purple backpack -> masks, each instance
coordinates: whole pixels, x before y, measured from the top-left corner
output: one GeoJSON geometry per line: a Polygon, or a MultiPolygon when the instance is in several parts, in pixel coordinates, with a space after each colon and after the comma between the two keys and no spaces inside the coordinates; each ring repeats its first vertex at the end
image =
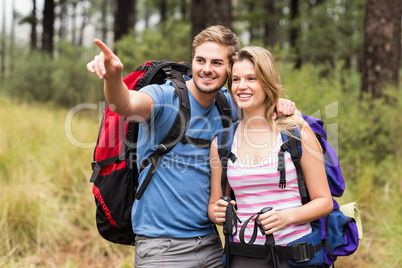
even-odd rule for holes
{"type": "MultiPolygon", "coordinates": [[[[330,214],[321,218],[312,224],[313,229],[320,229],[321,239],[323,246],[323,263],[330,267],[334,263],[338,256],[346,256],[355,252],[358,246],[359,242],[358,230],[355,219],[344,215],[339,209],[339,205],[335,199],[333,199],[334,208],[330,214]]],[[[315,134],[322,147],[324,155],[324,161],[327,178],[331,193],[333,197],[341,197],[345,189],[345,182],[341,172],[339,161],[336,153],[332,146],[327,141],[327,136],[323,126],[323,121],[303,114],[303,117],[315,134]]],[[[284,144],[290,144],[281,147],[281,151],[288,151],[292,155],[292,159],[298,172],[299,186],[303,204],[309,201],[309,197],[305,185],[300,188],[300,183],[304,185],[304,178],[301,169],[300,160],[302,152],[301,148],[300,141],[296,139],[288,137],[286,134],[282,133],[282,137],[284,144]]],[[[314,263],[306,264],[299,264],[289,260],[288,263],[295,267],[302,267],[306,265],[315,265],[314,263]]],[[[284,167],[278,170],[283,174],[285,172],[284,167]]],[[[295,128],[295,135],[299,138],[299,134],[295,128]]],[[[293,241],[290,245],[299,241],[293,241]]]]}

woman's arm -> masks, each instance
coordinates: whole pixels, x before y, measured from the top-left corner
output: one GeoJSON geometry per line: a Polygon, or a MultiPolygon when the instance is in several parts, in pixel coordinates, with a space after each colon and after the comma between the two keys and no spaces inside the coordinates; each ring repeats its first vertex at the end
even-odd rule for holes
{"type": "Polygon", "coordinates": [[[306,186],[310,196],[311,201],[300,207],[282,211],[271,211],[261,215],[260,220],[267,234],[273,233],[291,224],[300,224],[310,222],[329,214],[333,208],[333,203],[325,172],[322,150],[315,135],[309,127],[304,127],[301,134],[302,150],[301,164],[305,180],[306,186]]]}
{"type": "MultiPolygon", "coordinates": [[[[221,188],[221,178],[222,170],[221,163],[218,152],[217,141],[216,137],[211,144],[210,153],[211,182],[211,187],[210,198],[208,208],[208,215],[211,221],[216,224],[221,225],[225,222],[225,218],[226,210],[228,203],[219,198],[223,196],[221,188]]],[[[230,188],[228,184],[226,188],[227,193],[230,193],[230,188]]],[[[235,203],[233,200],[232,202],[233,206],[235,203]]]]}

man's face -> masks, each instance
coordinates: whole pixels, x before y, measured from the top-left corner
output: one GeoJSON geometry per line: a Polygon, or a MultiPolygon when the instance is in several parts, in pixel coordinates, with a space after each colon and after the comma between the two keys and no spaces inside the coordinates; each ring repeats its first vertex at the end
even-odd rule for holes
{"type": "Polygon", "coordinates": [[[222,86],[226,83],[227,77],[227,69],[229,62],[228,50],[226,46],[213,42],[205,42],[196,48],[193,59],[192,63],[193,75],[193,80],[196,87],[199,91],[203,93],[208,94],[214,93],[220,90],[222,86]]]}

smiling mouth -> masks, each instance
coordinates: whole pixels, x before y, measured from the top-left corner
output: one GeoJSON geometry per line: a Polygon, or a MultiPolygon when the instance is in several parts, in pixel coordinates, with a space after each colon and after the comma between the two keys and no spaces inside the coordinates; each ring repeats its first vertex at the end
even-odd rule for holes
{"type": "Polygon", "coordinates": [[[201,78],[205,81],[210,82],[208,81],[212,81],[216,79],[215,77],[207,77],[201,76],[201,78]]]}
{"type": "Polygon", "coordinates": [[[252,97],[252,94],[239,94],[237,95],[241,98],[248,98],[252,97]]]}

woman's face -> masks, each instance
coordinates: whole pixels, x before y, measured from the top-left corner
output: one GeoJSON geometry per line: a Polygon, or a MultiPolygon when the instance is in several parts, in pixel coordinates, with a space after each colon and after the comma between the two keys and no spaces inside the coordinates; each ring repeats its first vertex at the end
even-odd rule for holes
{"type": "Polygon", "coordinates": [[[261,84],[257,77],[254,65],[250,60],[245,59],[240,61],[235,62],[232,68],[232,82],[231,89],[233,97],[238,106],[245,111],[264,111],[264,103],[266,99],[266,94],[263,89],[261,84]]]}

